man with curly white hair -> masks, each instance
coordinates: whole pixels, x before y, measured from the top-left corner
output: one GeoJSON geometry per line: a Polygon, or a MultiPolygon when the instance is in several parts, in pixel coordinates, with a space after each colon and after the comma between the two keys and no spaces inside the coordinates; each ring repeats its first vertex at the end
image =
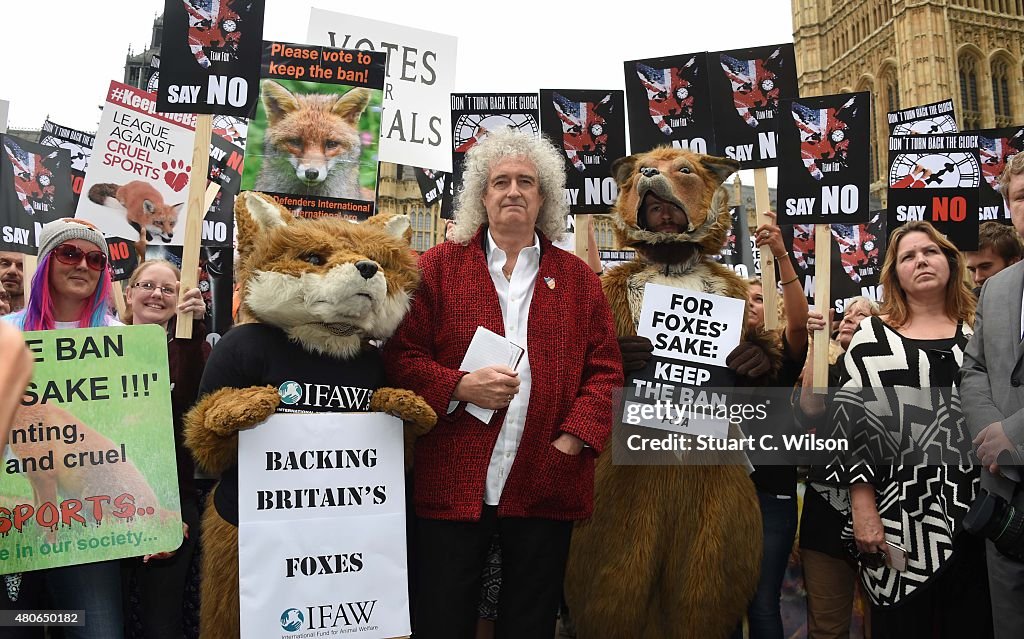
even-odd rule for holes
{"type": "Polygon", "coordinates": [[[482,570],[492,537],[498,534],[502,553],[502,583],[495,636],[549,639],[553,633],[573,523],[592,512],[594,459],[610,438],[612,389],[623,385],[621,361],[610,312],[597,277],[582,260],[552,245],[565,229],[564,160],[549,142],[511,129],[491,132],[468,152],[456,209],[454,238],[427,251],[419,261],[423,278],[406,319],[385,347],[385,366],[392,383],[421,394],[440,416],[437,428],[417,441],[414,462],[414,501],[416,513],[414,628],[417,639],[474,637],[482,570]],[[481,326],[503,336],[526,351],[517,364],[488,366],[469,373],[458,370],[475,332],[481,326]],[[486,424],[465,410],[468,404],[495,411],[486,424]]]}

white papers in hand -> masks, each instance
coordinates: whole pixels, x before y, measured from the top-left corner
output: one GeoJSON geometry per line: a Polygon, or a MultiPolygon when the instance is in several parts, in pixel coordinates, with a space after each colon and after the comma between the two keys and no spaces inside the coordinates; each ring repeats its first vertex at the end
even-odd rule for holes
{"type": "MultiPolygon", "coordinates": [[[[476,331],[462,362],[459,370],[471,372],[490,366],[501,365],[516,369],[524,353],[524,349],[510,341],[505,337],[497,334],[479,325],[476,331]]],[[[489,423],[496,411],[483,408],[468,402],[465,410],[484,423],[489,423]]]]}

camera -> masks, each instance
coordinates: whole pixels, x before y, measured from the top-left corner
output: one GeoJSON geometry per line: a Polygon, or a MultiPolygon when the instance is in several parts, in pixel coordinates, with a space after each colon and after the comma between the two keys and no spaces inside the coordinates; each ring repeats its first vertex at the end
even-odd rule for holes
{"type": "Polygon", "coordinates": [[[1024,561],[1024,511],[1018,510],[1001,497],[981,489],[978,497],[971,506],[963,521],[963,526],[969,532],[990,539],[1000,552],[1019,561],[1024,561]]]}

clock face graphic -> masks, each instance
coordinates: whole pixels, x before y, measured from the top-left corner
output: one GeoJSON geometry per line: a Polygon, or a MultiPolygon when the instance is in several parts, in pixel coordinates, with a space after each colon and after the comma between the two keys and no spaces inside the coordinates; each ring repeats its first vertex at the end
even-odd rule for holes
{"type": "Polygon", "coordinates": [[[936,117],[899,124],[895,126],[891,135],[895,136],[918,135],[940,134],[945,133],[955,133],[958,131],[956,123],[953,117],[948,115],[941,115],[936,117]]]}
{"type": "Polygon", "coordinates": [[[489,131],[493,131],[503,127],[510,127],[527,132],[535,136],[539,134],[539,128],[536,118],[531,114],[463,114],[457,120],[454,128],[453,139],[453,145],[456,150],[461,149],[466,152],[475,142],[479,142],[489,131]]]}
{"type": "Polygon", "coordinates": [[[905,153],[897,156],[890,169],[889,185],[898,188],[950,188],[954,187],[977,188],[980,182],[980,166],[972,153],[950,152],[948,153],[905,153]]]}

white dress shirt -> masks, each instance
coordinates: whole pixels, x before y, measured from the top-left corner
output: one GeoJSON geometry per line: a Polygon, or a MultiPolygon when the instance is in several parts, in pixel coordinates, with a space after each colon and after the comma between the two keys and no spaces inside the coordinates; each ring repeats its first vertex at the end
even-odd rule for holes
{"type": "Polygon", "coordinates": [[[499,501],[510,470],[515,459],[525,424],[532,380],[527,339],[528,318],[536,281],[539,271],[540,246],[538,236],[534,234],[534,245],[520,249],[510,280],[506,280],[501,268],[506,264],[506,253],[495,244],[488,229],[488,269],[499,300],[506,338],[525,350],[517,369],[520,381],[519,390],[509,405],[489,462],[484,497],[486,505],[497,505],[499,501]]]}

